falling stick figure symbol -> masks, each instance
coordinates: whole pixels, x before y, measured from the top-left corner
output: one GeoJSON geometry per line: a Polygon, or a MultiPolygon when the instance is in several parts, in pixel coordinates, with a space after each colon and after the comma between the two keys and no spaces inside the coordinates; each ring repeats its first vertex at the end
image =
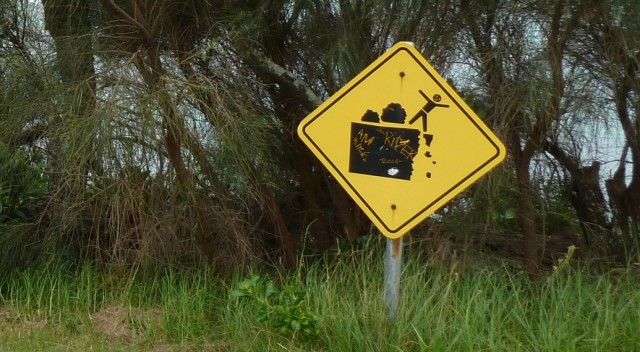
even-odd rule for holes
{"type": "Polygon", "coordinates": [[[422,90],[419,90],[419,93],[424,97],[427,102],[424,106],[408,123],[412,124],[420,118],[422,118],[423,126],[423,132],[427,132],[427,123],[428,113],[437,107],[449,107],[449,105],[443,104],[438,104],[442,97],[438,94],[434,95],[433,99],[429,98],[422,90]]]}

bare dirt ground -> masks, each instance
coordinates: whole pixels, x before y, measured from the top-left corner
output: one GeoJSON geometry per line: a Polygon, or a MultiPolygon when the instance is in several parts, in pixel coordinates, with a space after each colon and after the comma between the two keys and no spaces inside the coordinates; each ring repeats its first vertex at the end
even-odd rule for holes
{"type": "Polygon", "coordinates": [[[170,343],[162,340],[163,315],[161,309],[149,309],[131,308],[121,304],[111,304],[85,317],[69,317],[65,319],[45,319],[37,314],[23,314],[13,307],[9,306],[0,306],[0,351],[137,351],[166,352],[173,351],[224,351],[229,349],[218,343],[192,345],[188,342],[182,343],[170,343]]]}

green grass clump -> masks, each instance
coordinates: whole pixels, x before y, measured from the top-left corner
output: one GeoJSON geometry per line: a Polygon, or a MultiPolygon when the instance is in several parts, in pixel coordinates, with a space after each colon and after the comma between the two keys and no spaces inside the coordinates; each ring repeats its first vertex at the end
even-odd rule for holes
{"type": "Polygon", "coordinates": [[[454,273],[435,268],[410,257],[406,261],[401,283],[402,293],[399,312],[394,322],[384,316],[382,289],[383,267],[380,253],[358,253],[330,264],[316,263],[293,273],[270,278],[262,274],[252,287],[264,287],[263,293],[255,296],[234,294],[248,289],[246,276],[238,273],[229,283],[206,270],[172,270],[150,277],[138,275],[120,276],[88,266],[73,267],[57,264],[12,273],[0,282],[0,346],[7,351],[36,350],[150,350],[272,351],[628,351],[640,349],[640,318],[640,283],[632,270],[598,275],[566,267],[551,273],[543,279],[531,280],[523,273],[508,267],[454,273]],[[306,333],[290,320],[311,318],[315,330],[306,333]],[[292,309],[289,314],[268,316],[266,320],[255,319],[262,313],[273,314],[278,309],[292,309]],[[262,306],[254,300],[267,297],[270,305],[262,306]],[[268,323],[274,317],[288,324],[268,323]]]}

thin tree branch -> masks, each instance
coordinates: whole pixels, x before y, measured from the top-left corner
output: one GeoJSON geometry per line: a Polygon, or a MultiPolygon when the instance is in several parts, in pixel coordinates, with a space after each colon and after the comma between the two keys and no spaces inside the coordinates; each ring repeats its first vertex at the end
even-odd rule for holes
{"type": "MultiPolygon", "coordinates": [[[[137,20],[131,16],[124,10],[113,1],[115,0],[108,0],[107,2],[110,7],[126,20],[138,28],[143,35],[146,41],[152,41],[152,37],[146,25],[137,20]]],[[[137,4],[133,1],[134,10],[137,10],[137,4]]]]}
{"type": "Polygon", "coordinates": [[[303,106],[310,111],[322,104],[322,100],[312,91],[306,83],[301,80],[294,74],[276,63],[264,54],[256,49],[249,49],[246,58],[247,62],[256,70],[256,72],[271,79],[277,83],[286,86],[296,93],[299,97],[303,106]]]}

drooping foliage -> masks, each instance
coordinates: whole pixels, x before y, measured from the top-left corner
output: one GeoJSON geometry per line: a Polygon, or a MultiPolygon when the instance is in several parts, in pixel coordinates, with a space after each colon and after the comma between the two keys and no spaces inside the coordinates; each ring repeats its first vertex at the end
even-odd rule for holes
{"type": "Polygon", "coordinates": [[[210,264],[222,274],[235,266],[270,262],[293,268],[303,252],[322,253],[343,242],[351,243],[374,232],[367,218],[295,136],[299,121],[395,42],[412,41],[506,143],[509,160],[413,232],[416,237],[431,236],[437,227],[444,237],[463,237],[465,244],[481,251],[520,257],[529,272],[535,273],[553,248],[573,241],[588,255],[624,261],[635,255],[640,221],[639,75],[638,9],[634,1],[495,1],[283,0],[262,1],[128,0],[74,1],[51,0],[0,0],[0,152],[1,242],[22,250],[10,262],[17,265],[50,253],[107,264],[139,265],[151,269],[162,263],[210,264]]]}

